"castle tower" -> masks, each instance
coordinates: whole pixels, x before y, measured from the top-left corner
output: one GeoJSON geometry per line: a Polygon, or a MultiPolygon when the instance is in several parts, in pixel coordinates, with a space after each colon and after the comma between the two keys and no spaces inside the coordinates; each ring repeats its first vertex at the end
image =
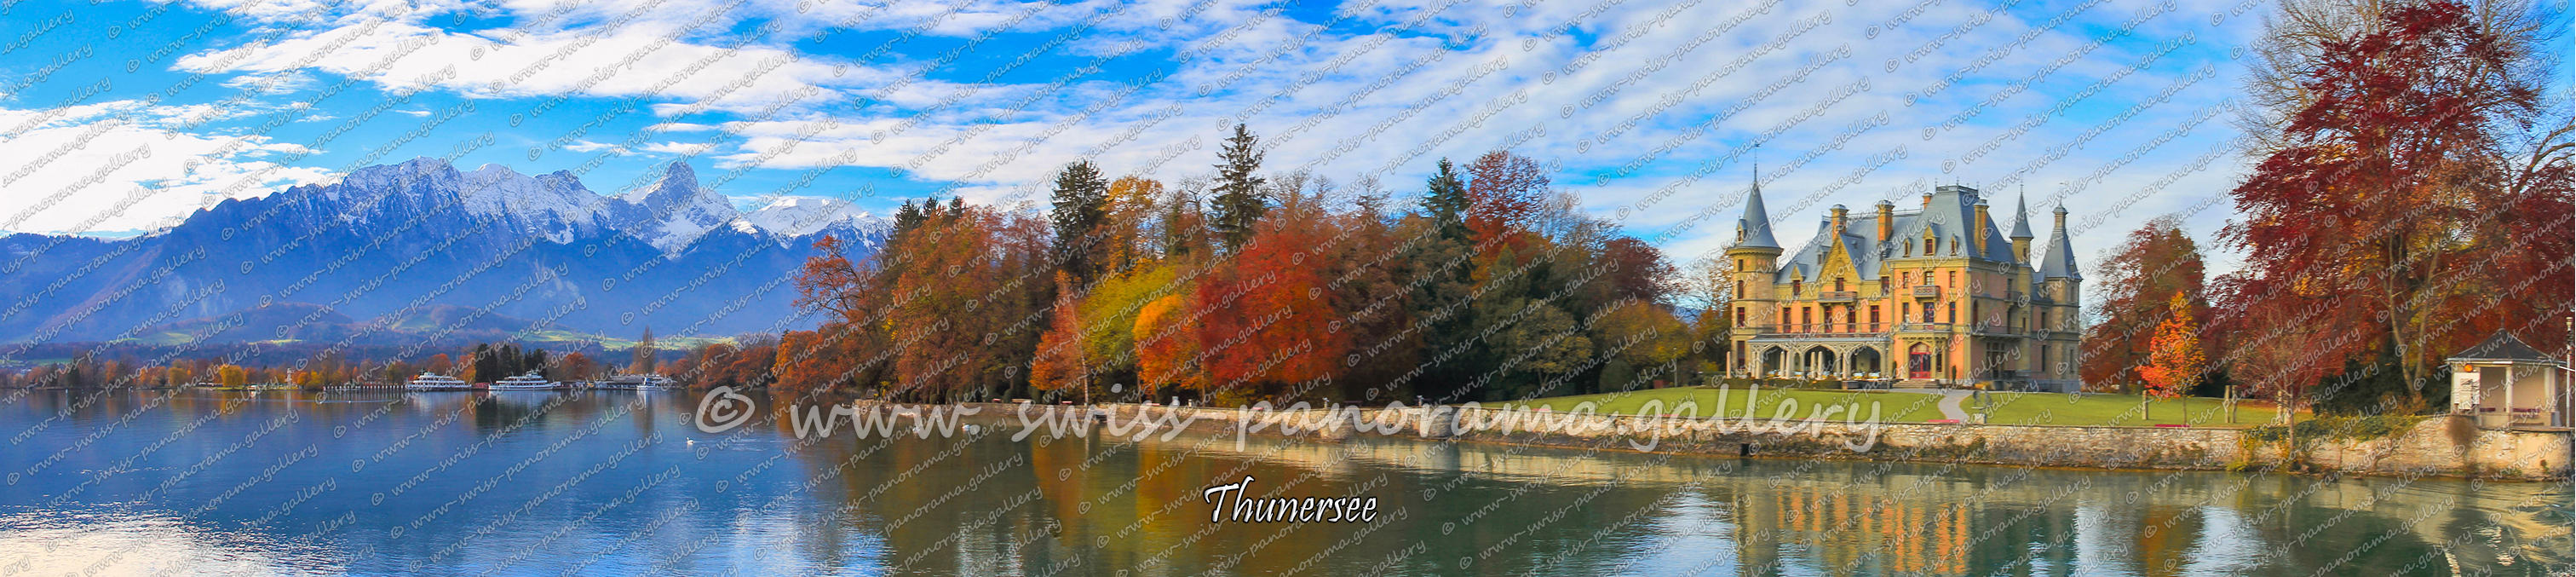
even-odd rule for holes
{"type": "Polygon", "coordinates": [[[1739,219],[1736,242],[1724,252],[1733,265],[1734,297],[1729,314],[1733,323],[1729,338],[1730,374],[1739,374],[1759,369],[1759,359],[1745,359],[1748,350],[1746,341],[1761,334],[1765,328],[1781,322],[1775,318],[1779,299],[1773,284],[1773,273],[1778,270],[1776,260],[1783,252],[1771,230],[1771,223],[1761,195],[1758,176],[1748,193],[1743,214],[1739,219]]]}

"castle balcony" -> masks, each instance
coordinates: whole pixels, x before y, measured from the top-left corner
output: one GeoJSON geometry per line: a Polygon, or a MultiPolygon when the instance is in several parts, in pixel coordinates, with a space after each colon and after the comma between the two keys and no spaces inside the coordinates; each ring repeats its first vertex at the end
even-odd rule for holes
{"type": "Polygon", "coordinates": [[[2008,325],[1996,324],[1981,324],[1973,325],[1971,330],[1972,334],[1987,336],[2020,336],[2025,332],[2018,328],[2008,325]]]}
{"type": "Polygon", "coordinates": [[[1904,323],[1896,329],[1900,332],[1951,332],[1954,323],[1904,323]]]}
{"type": "Polygon", "coordinates": [[[1937,285],[1923,285],[1921,286],[1912,287],[1912,296],[1919,298],[1937,298],[1941,297],[1942,293],[1941,287],[1937,285]]]}
{"type": "Polygon", "coordinates": [[[1849,303],[1858,300],[1858,291],[1824,291],[1819,294],[1818,302],[1825,303],[1849,303]]]}
{"type": "Polygon", "coordinates": [[[1896,323],[1794,323],[1755,325],[1751,327],[1762,337],[1883,337],[1896,327],[1896,323]]]}

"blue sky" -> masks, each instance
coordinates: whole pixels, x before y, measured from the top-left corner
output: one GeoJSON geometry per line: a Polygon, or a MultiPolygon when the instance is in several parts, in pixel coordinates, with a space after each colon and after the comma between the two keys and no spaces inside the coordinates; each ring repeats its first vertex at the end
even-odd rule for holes
{"type": "Polygon", "coordinates": [[[1782,242],[1799,242],[1830,205],[1906,204],[1934,184],[1966,183],[2008,196],[2026,190],[2043,238],[2050,206],[2065,202],[2086,264],[2147,218],[2180,211],[2204,238],[2230,214],[2222,194],[2248,163],[2228,146],[2242,66],[2235,51],[2257,32],[2265,1],[1867,0],[1804,2],[1741,0],[1194,1],[560,0],[398,2],[381,0],[0,0],[0,227],[13,231],[114,233],[163,227],[212,202],[328,180],[357,165],[450,155],[463,167],[499,162],[529,174],[573,169],[602,194],[649,182],[655,166],[684,158],[719,192],[746,202],[771,194],[848,198],[882,214],[902,199],[938,194],[1039,209],[1048,172],[1084,157],[1111,172],[1174,180],[1209,173],[1223,128],[1239,121],[1269,139],[1268,168],[1305,169],[1346,184],[1371,175],[1399,197],[1416,192],[1436,158],[1466,159],[1499,146],[1541,160],[1585,207],[1687,260],[1724,246],[1757,157],[1782,242]]]}

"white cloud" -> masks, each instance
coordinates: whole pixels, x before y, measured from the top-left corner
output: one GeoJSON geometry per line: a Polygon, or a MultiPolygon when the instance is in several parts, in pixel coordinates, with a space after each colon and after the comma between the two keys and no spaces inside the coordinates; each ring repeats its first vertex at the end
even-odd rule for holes
{"type": "MultiPolygon", "coordinates": [[[[171,119],[149,115],[167,111],[130,101],[117,101],[79,109],[5,141],[10,148],[28,152],[0,162],[0,231],[66,233],[148,229],[167,226],[225,198],[254,198],[297,184],[319,182],[330,176],[328,170],[279,164],[261,158],[311,152],[298,144],[274,142],[263,136],[231,137],[178,132],[160,127],[171,119]]],[[[46,111],[0,109],[0,126],[11,126],[46,117],[46,111]]]]}

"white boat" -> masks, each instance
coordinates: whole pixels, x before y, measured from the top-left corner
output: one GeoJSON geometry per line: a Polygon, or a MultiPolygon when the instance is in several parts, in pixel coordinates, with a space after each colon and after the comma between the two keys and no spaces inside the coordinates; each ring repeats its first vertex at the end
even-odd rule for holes
{"type": "Polygon", "coordinates": [[[616,375],[604,381],[597,382],[594,387],[604,389],[624,389],[647,390],[680,388],[680,386],[675,380],[657,373],[640,374],[616,375]]]}
{"type": "Polygon", "coordinates": [[[459,379],[434,373],[425,372],[407,382],[405,388],[411,390],[470,390],[473,385],[459,379]]]}
{"type": "Polygon", "coordinates": [[[494,390],[548,390],[560,387],[560,383],[548,380],[534,370],[522,375],[505,378],[490,384],[489,389],[494,390]]]}

